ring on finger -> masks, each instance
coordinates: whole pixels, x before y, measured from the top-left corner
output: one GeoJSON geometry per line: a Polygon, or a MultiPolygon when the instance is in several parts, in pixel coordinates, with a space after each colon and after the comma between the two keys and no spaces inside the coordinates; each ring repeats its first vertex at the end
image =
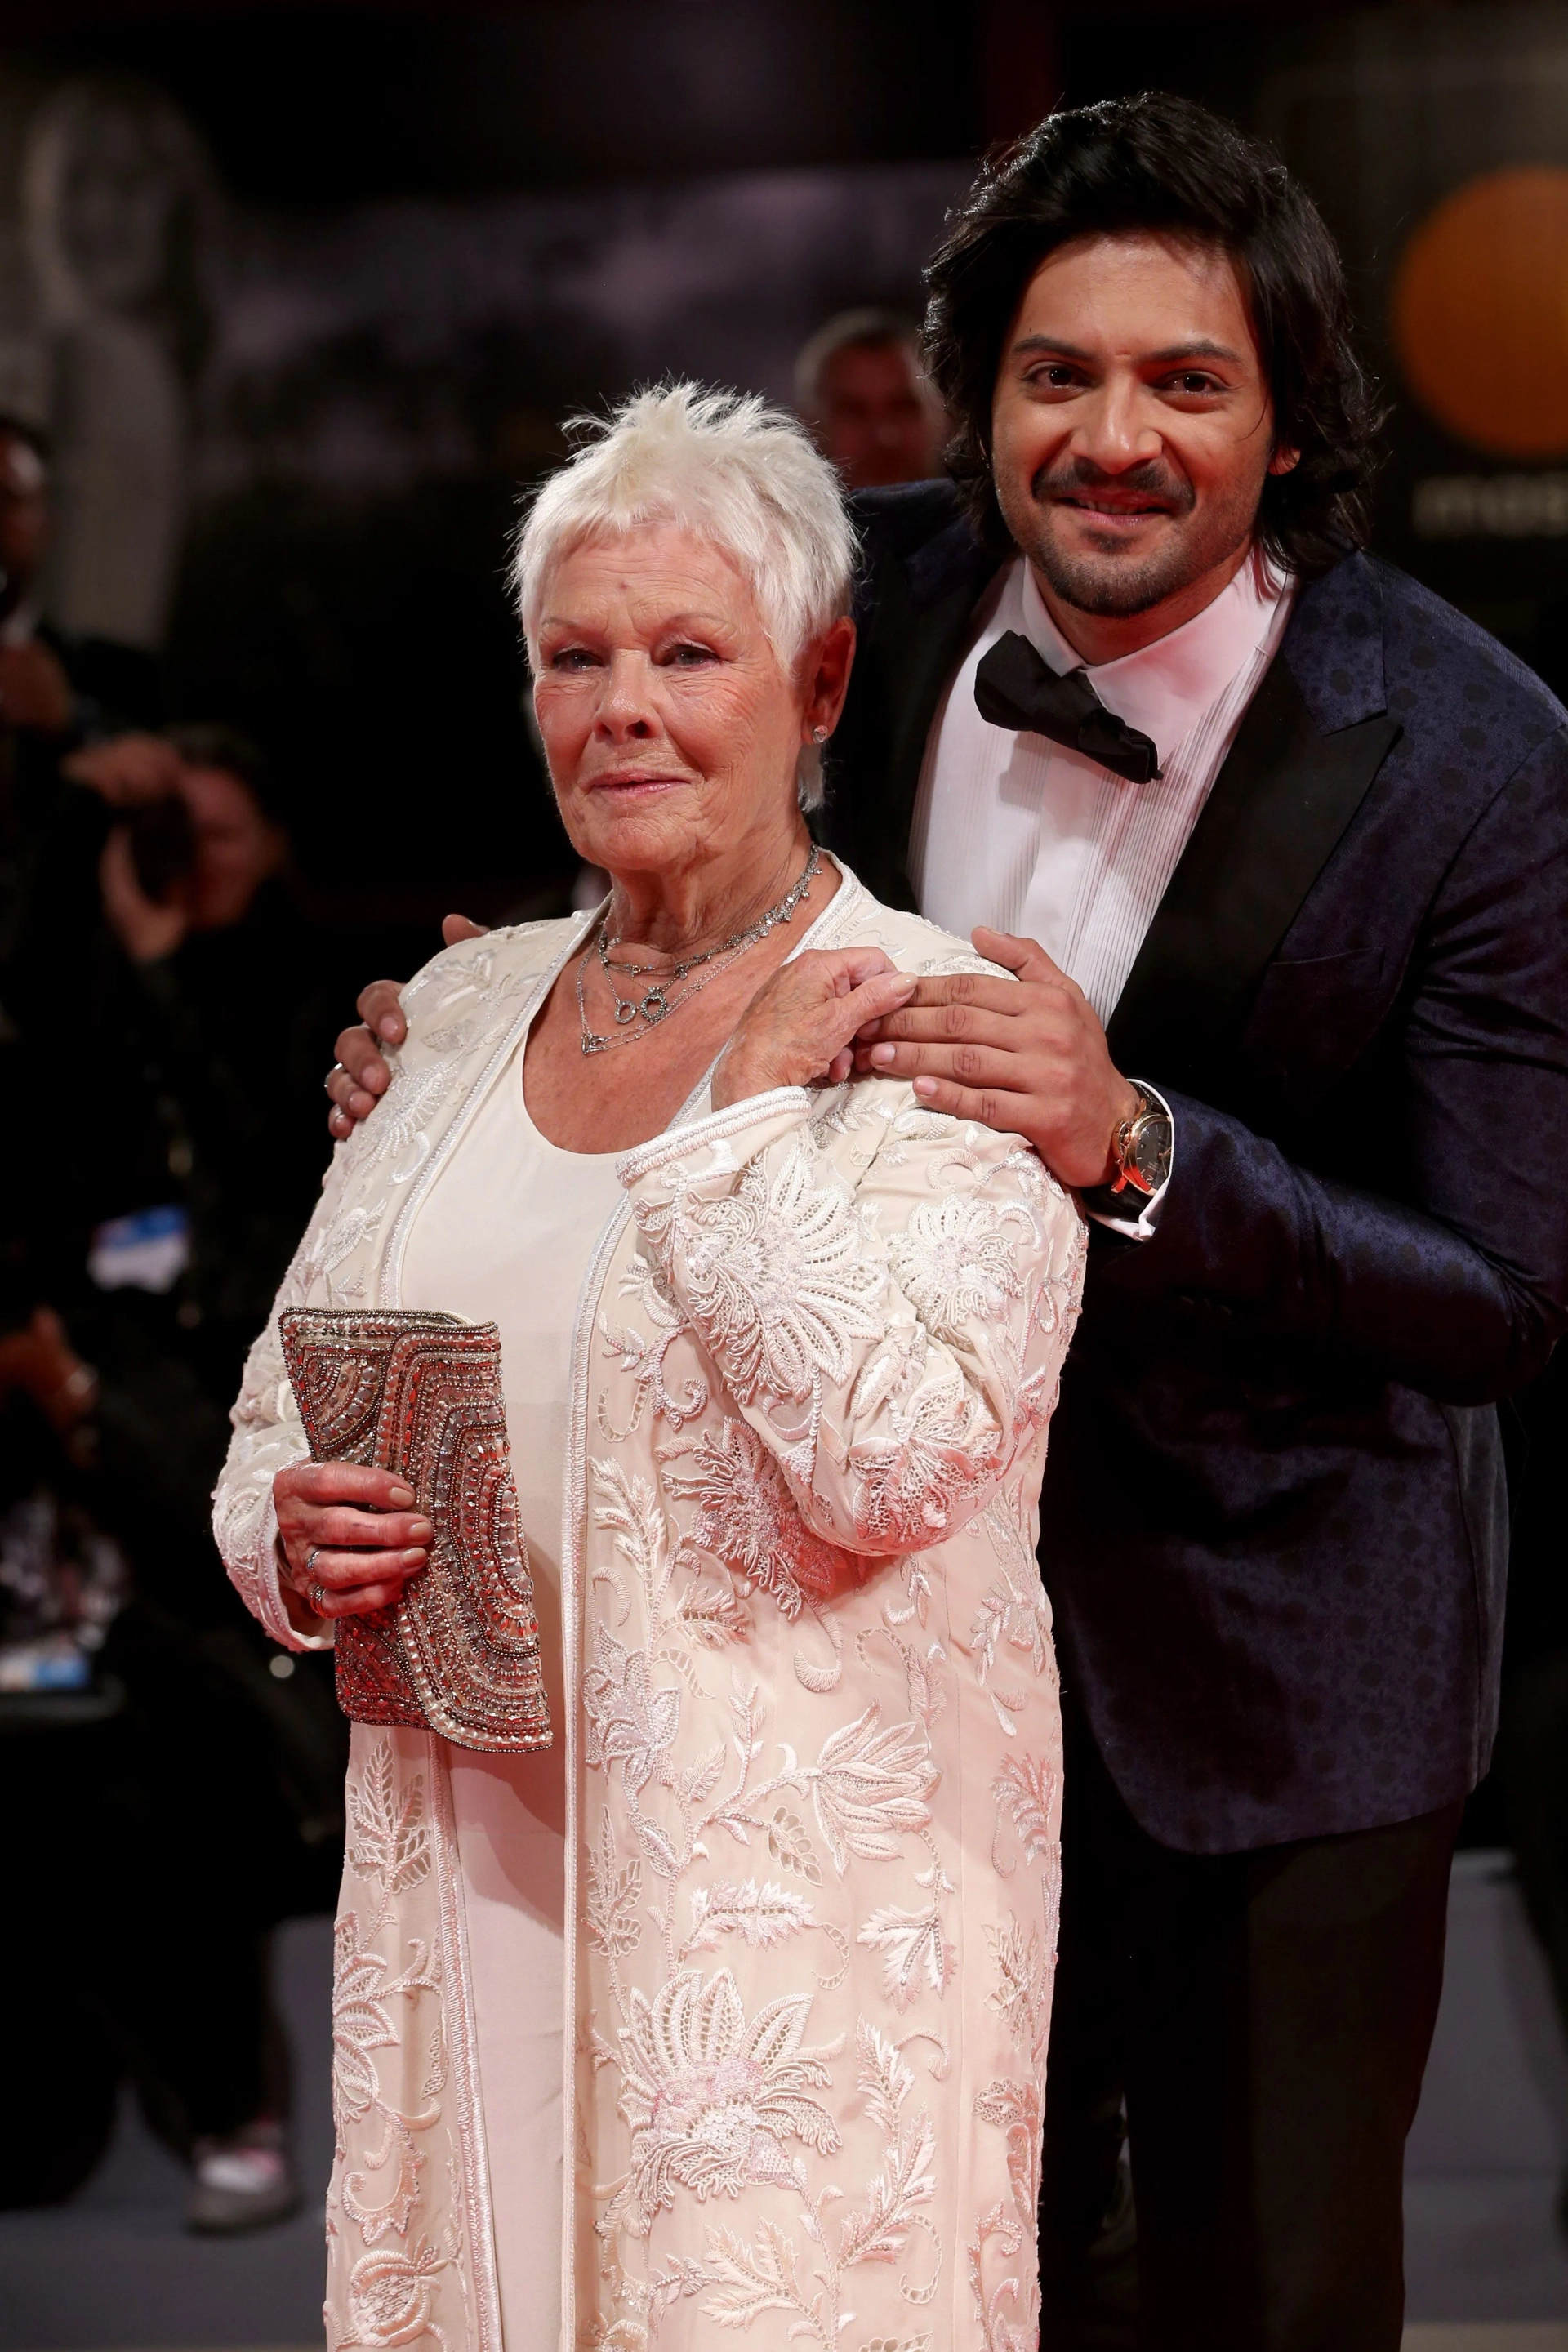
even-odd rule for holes
{"type": "Polygon", "coordinates": [[[341,1062],[335,1062],[323,1081],[325,1090],[331,1094],[333,1081],[340,1076],[348,1076],[346,1069],[341,1062]]]}
{"type": "Polygon", "coordinates": [[[326,1614],[327,1591],[321,1580],[317,1580],[312,1581],[309,1589],[308,1597],[314,1611],[320,1616],[326,1614]]]}

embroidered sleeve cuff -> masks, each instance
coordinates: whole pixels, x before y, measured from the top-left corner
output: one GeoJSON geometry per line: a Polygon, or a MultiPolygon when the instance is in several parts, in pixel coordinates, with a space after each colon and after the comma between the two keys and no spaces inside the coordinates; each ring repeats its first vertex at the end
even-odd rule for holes
{"type": "Polygon", "coordinates": [[[703,1174],[727,1164],[721,1155],[729,1153],[728,1166],[738,1166],[808,1118],[822,1097],[806,1087],[782,1087],[746,1099],[670,1129],[619,1159],[616,1172],[623,1185],[630,1191],[639,1181],[672,1164],[686,1161],[708,1152],[716,1156],[703,1174]]]}
{"type": "Polygon", "coordinates": [[[258,1613],[268,1633],[283,1646],[292,1651],[326,1651],[334,1647],[334,1627],[324,1620],[319,1633],[303,1634],[291,1622],[285,1601],[280,1573],[280,1549],[275,1507],[269,1496],[258,1548],[258,1613]]]}
{"type": "Polygon", "coordinates": [[[1141,1078],[1135,1081],[1172,1118],[1172,1156],[1164,1182],[1152,1195],[1142,1195],[1129,1189],[1116,1193],[1108,1186],[1085,1191],[1081,1196],[1086,1213],[1094,1222],[1129,1240],[1139,1242],[1152,1238],[1157,1228],[1160,1212],[1175,1169],[1175,1122],[1164,1096],[1148,1081],[1141,1078]]]}

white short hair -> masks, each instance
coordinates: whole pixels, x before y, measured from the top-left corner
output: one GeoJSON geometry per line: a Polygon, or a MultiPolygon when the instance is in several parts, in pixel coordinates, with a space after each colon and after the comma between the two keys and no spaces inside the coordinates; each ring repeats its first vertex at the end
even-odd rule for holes
{"type": "MultiPolygon", "coordinates": [[[[568,428],[581,446],[535,496],[515,541],[511,577],[531,657],[536,659],[538,625],[551,572],[565,553],[586,541],[617,536],[647,522],[670,520],[721,548],[748,579],[770,641],[783,664],[791,670],[807,645],[849,609],[857,546],[837,477],[796,419],[755,396],[676,381],[636,393],[606,418],[579,417],[568,428]]],[[[821,759],[814,749],[804,751],[797,779],[803,806],[816,806],[822,798],[821,759]]]]}

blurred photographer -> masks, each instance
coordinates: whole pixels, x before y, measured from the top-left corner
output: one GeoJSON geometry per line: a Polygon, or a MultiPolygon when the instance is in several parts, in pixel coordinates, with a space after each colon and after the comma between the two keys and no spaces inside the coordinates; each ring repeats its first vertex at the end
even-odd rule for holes
{"type": "MultiPolygon", "coordinates": [[[[210,1543],[208,1496],[223,1455],[238,1356],[264,1315],[319,1179],[321,1154],[310,1136],[331,1014],[314,1006],[319,957],[287,884],[288,842],[261,755],[227,730],[192,728],[99,742],[67,755],[62,782],[102,814],[91,873],[99,901],[92,932],[79,935],[69,974],[32,998],[26,1041],[32,1109],[45,1132],[76,1132],[69,1067],[93,1071],[92,1149],[39,1155],[21,1214],[31,1262],[13,1315],[15,1455],[28,1466],[18,1540],[64,1547],[79,1496],[129,1565],[129,1594],[94,1650],[82,1690],[0,1697],[0,1732],[26,1717],[36,1764],[26,1841],[40,1898],[0,1978],[32,2011],[73,2002],[89,2019],[70,2096],[35,2131],[16,2177],[0,2164],[0,2203],[35,2202],[65,2194],[92,2168],[111,2128],[116,2085],[129,2073],[154,2129],[193,2165],[191,2226],[213,2232],[260,2227],[291,2211],[299,2196],[286,2146],[287,2065],[269,1996],[268,1932],[280,1916],[330,1905],[340,1845],[343,1733],[328,1672],[279,1657],[237,1603],[210,1543]],[[218,1009],[258,961],[287,1009],[275,1032],[246,1042],[244,1087],[218,1009]],[[89,1984],[70,1955],[95,1948],[107,1915],[121,1927],[110,1977],[89,1984]],[[54,1401],[81,1410],[65,1438],[43,1426],[54,1401]]],[[[14,1626],[39,1659],[61,1627],[14,1626]]]]}
{"type": "Polygon", "coordinates": [[[77,819],[95,824],[97,814],[79,796],[62,792],[61,759],[82,744],[129,729],[156,726],[164,713],[159,665],[144,651],[100,638],[68,635],[48,621],[41,598],[40,577],[53,532],[49,449],[46,436],[23,418],[0,411],[0,1003],[5,1001],[5,976],[30,929],[41,887],[64,898],[54,912],[86,911],[91,876],[87,856],[72,854],[77,819]],[[54,838],[63,823],[66,839],[54,838]]]}

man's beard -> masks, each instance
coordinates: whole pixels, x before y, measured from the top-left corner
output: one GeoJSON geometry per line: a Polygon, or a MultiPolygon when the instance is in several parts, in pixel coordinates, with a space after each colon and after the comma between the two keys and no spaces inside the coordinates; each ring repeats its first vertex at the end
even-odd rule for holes
{"type": "Polygon", "coordinates": [[[1252,499],[1206,509],[1195,529],[1183,528],[1197,504],[1191,484],[1156,459],[1110,478],[1078,458],[1052,471],[1042,467],[1030,483],[1028,501],[1021,512],[1008,511],[1008,501],[1001,499],[1006,522],[1019,548],[1065,605],[1096,617],[1123,617],[1142,614],[1174,596],[1249,540],[1256,523],[1252,499]],[[1112,488],[1155,499],[1175,521],[1158,551],[1137,557],[1109,537],[1102,551],[1063,547],[1049,526],[1053,517],[1065,511],[1053,502],[1063,497],[1092,497],[1098,489],[1112,488]]]}

